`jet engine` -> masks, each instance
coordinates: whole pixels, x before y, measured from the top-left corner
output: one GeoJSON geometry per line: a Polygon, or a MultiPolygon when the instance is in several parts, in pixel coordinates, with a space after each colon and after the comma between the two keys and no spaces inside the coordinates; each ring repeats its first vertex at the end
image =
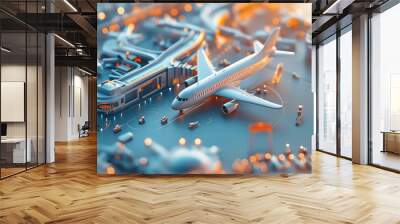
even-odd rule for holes
{"type": "Polygon", "coordinates": [[[198,77],[196,76],[192,76],[194,77],[191,77],[185,80],[184,83],[185,87],[187,87],[197,82],[198,81],[198,77]]]}
{"type": "Polygon", "coordinates": [[[235,111],[239,107],[239,103],[236,103],[235,100],[233,100],[228,102],[224,104],[223,103],[222,110],[224,114],[229,114],[235,111]]]}

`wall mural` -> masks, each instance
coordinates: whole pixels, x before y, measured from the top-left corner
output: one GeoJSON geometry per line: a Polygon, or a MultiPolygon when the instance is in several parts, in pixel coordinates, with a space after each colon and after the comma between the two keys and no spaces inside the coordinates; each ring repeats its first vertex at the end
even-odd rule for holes
{"type": "Polygon", "coordinates": [[[313,133],[313,95],[311,87],[311,4],[236,3],[232,4],[199,3],[102,3],[98,6],[98,79],[97,108],[98,118],[98,154],[97,171],[99,175],[142,174],[250,174],[311,173],[311,137],[313,133]]]}

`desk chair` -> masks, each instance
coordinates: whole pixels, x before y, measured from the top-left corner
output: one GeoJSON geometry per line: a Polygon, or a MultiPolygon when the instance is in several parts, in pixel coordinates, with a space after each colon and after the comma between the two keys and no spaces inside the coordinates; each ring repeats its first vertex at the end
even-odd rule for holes
{"type": "Polygon", "coordinates": [[[81,127],[78,123],[78,126],[79,138],[83,137],[87,137],[89,135],[90,125],[89,121],[85,121],[85,122],[81,127]]]}

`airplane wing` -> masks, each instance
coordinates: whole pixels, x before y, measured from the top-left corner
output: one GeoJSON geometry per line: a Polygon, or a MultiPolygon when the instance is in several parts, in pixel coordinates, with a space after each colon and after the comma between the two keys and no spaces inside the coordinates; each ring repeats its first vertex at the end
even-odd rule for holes
{"type": "Polygon", "coordinates": [[[253,104],[261,106],[268,107],[276,109],[282,108],[284,106],[277,104],[276,104],[258,97],[251,94],[239,88],[235,87],[226,87],[217,91],[215,94],[216,95],[236,100],[253,104]]]}
{"type": "Polygon", "coordinates": [[[276,50],[274,56],[294,56],[295,54],[295,52],[290,51],[276,50]]]}
{"type": "Polygon", "coordinates": [[[198,70],[197,75],[198,73],[198,80],[199,80],[203,79],[212,74],[216,71],[215,70],[212,64],[206,54],[203,48],[200,48],[197,53],[197,58],[198,64],[197,66],[198,70]]]}
{"type": "Polygon", "coordinates": [[[264,46],[264,45],[257,40],[256,39],[253,43],[254,52],[256,52],[256,53],[260,51],[261,51],[264,46]]]}

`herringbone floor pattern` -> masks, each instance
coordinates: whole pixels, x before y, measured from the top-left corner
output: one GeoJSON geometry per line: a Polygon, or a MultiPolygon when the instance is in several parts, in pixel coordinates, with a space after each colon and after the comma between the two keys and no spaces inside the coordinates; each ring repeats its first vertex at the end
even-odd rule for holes
{"type": "Polygon", "coordinates": [[[94,136],[80,141],[57,145],[57,163],[40,167],[7,179],[0,181],[0,223],[169,223],[173,224],[180,223],[383,223],[400,223],[400,175],[371,167],[354,165],[349,161],[316,152],[313,157],[313,173],[309,175],[251,177],[239,176],[217,177],[196,176],[174,177],[167,176],[153,177],[97,177],[96,172],[96,142],[94,136]]]}

